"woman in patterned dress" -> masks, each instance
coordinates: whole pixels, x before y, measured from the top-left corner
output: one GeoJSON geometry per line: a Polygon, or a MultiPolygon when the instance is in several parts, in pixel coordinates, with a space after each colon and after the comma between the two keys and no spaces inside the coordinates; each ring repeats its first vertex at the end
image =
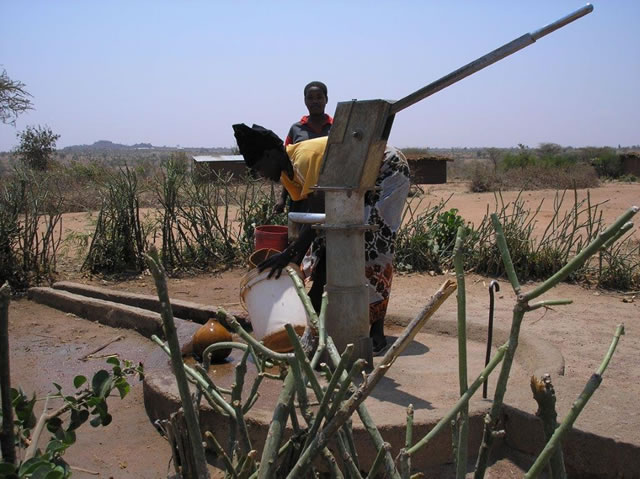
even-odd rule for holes
{"type": "MultiPolygon", "coordinates": [[[[365,232],[365,273],[370,286],[370,335],[373,341],[374,352],[381,352],[387,345],[384,333],[384,318],[388,304],[393,272],[392,266],[397,232],[401,222],[402,213],[409,189],[409,168],[405,157],[399,150],[388,146],[376,181],[376,189],[365,194],[365,222],[378,227],[374,230],[365,232]]],[[[323,199],[311,189],[317,182],[327,142],[327,137],[305,141],[285,147],[280,139],[271,131],[255,125],[251,128],[243,124],[233,126],[239,149],[247,165],[265,178],[281,182],[295,201],[306,201],[308,212],[323,211],[323,199]]],[[[291,262],[299,264],[312,243],[316,259],[312,275],[313,283],[309,295],[315,308],[319,309],[326,278],[323,238],[316,238],[316,231],[305,224],[297,240],[281,253],[270,258],[258,266],[262,270],[271,268],[271,275],[279,276],[283,268],[291,262]]]]}

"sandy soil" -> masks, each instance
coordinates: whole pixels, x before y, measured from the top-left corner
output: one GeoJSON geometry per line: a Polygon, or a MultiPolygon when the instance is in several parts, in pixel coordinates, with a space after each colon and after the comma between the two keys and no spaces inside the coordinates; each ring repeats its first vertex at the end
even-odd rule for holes
{"type": "MultiPolygon", "coordinates": [[[[626,332],[604,377],[604,381],[575,426],[603,433],[622,441],[640,444],[640,411],[637,405],[640,389],[640,337],[638,327],[640,298],[632,294],[599,291],[574,285],[562,284],[543,298],[572,298],[573,304],[548,310],[541,309],[527,314],[523,329],[551,342],[562,351],[566,362],[566,379],[584,384],[599,365],[610,343],[617,323],[625,323],[626,332]]],[[[103,360],[79,361],[86,352],[121,334],[125,338],[104,349],[101,354],[117,353],[124,358],[142,360],[154,346],[133,332],[112,330],[21,299],[12,302],[10,309],[10,329],[12,377],[13,384],[42,397],[55,381],[67,388],[75,374],[87,374],[104,366],[103,360]]],[[[70,464],[99,473],[76,472],[73,477],[166,477],[170,454],[169,446],[156,432],[144,413],[141,384],[135,383],[128,398],[112,401],[114,421],[108,428],[98,430],[87,426],[78,434],[78,443],[69,450],[66,456],[70,464]]],[[[239,306],[238,285],[244,270],[238,269],[222,273],[171,279],[169,285],[172,297],[234,309],[239,306]]],[[[388,316],[389,324],[402,324],[411,319],[445,278],[422,274],[396,275],[388,316]]],[[[488,207],[494,209],[494,194],[467,194],[463,183],[454,184],[425,186],[428,203],[451,196],[447,206],[457,208],[465,219],[479,224],[488,207]]],[[[635,184],[610,183],[590,191],[592,203],[607,202],[603,207],[605,221],[610,222],[632,205],[640,203],[640,186],[635,184]]],[[[134,292],[154,293],[153,280],[146,275],[124,282],[112,282],[84,276],[78,272],[78,260],[69,250],[59,261],[60,278],[134,292]]],[[[488,278],[470,274],[467,278],[468,321],[486,324],[488,307],[488,278]]],[[[515,295],[506,281],[501,281],[501,290],[496,299],[496,323],[508,328],[515,295]]],[[[543,199],[543,206],[538,216],[542,229],[552,214],[554,191],[523,192],[524,200],[535,209],[543,199]]],[[[76,213],[64,216],[64,231],[87,231],[88,214],[76,213]]],[[[559,415],[565,415],[574,399],[557,388],[559,415]]],[[[443,318],[455,318],[455,301],[451,300],[438,313],[443,318]]],[[[505,469],[503,477],[518,477],[521,473],[501,462],[498,466],[505,469]]],[[[504,193],[504,201],[512,201],[518,193],[504,193]]],[[[565,207],[572,207],[573,197],[565,199],[565,207]]],[[[579,191],[579,198],[585,197],[587,191],[579,191]]],[[[525,291],[536,285],[525,284],[525,291]]],[[[532,400],[529,410],[536,410],[532,400]]],[[[391,333],[399,329],[390,326],[391,333]]]]}

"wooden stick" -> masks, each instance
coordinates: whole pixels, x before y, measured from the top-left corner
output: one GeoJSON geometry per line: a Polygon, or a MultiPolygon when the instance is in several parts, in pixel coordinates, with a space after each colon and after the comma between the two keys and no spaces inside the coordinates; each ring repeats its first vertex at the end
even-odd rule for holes
{"type": "Polygon", "coordinates": [[[572,427],[575,421],[591,397],[602,381],[602,375],[606,369],[617,346],[620,336],[624,334],[624,327],[621,323],[617,328],[610,346],[599,368],[591,377],[580,395],[573,404],[570,411],[560,425],[555,431],[552,437],[547,443],[542,451],[534,463],[524,477],[526,479],[531,479],[537,477],[550,458],[556,448],[560,446],[561,440],[572,427]]]}
{"type": "Polygon", "coordinates": [[[2,454],[3,461],[10,464],[15,464],[16,460],[14,431],[13,408],[11,398],[9,349],[8,312],[10,300],[10,285],[6,282],[0,289],[0,400],[2,404],[2,412],[3,416],[2,429],[0,432],[0,450],[2,454]]]}
{"type": "Polygon", "coordinates": [[[76,466],[71,466],[73,465],[69,466],[71,469],[76,471],[86,473],[92,475],[99,475],[100,473],[96,471],[91,470],[76,466]]]}
{"type": "Polygon", "coordinates": [[[366,379],[363,383],[329,422],[317,435],[309,446],[304,452],[288,476],[291,479],[303,476],[313,458],[325,447],[328,442],[371,392],[386,373],[398,356],[412,340],[425,323],[455,290],[457,285],[448,279],[433,296],[420,313],[416,316],[383,357],[381,362],[366,379]]]}
{"type": "Polygon", "coordinates": [[[180,395],[194,462],[195,472],[201,479],[209,477],[202,439],[198,423],[198,419],[192,403],[186,375],[174,322],[165,275],[154,248],[146,257],[148,266],[154,278],[158,295],[161,305],[161,317],[163,321],[164,331],[170,350],[172,367],[180,395]]]}
{"type": "MultiPolygon", "coordinates": [[[[467,351],[466,320],[466,298],[464,268],[464,261],[462,248],[466,234],[466,230],[464,226],[460,226],[457,231],[453,259],[457,283],[457,325],[458,347],[459,387],[460,397],[465,393],[468,387],[467,368],[467,351]]],[[[468,450],[468,427],[469,409],[467,403],[460,410],[456,424],[457,432],[456,436],[457,440],[456,449],[456,479],[464,479],[466,473],[468,450]]]]}
{"type": "MultiPolygon", "coordinates": [[[[536,415],[542,419],[546,443],[552,438],[554,432],[558,425],[557,421],[556,400],[555,391],[549,374],[544,374],[541,380],[534,376],[531,377],[531,388],[534,398],[538,405],[538,409],[536,415]]],[[[566,473],[561,445],[558,445],[550,460],[551,476],[554,479],[566,479],[566,473]]]]}
{"type": "Polygon", "coordinates": [[[79,360],[84,361],[86,361],[89,357],[105,348],[111,344],[122,339],[124,339],[124,335],[120,335],[113,338],[105,343],[79,358],[79,360]]]}

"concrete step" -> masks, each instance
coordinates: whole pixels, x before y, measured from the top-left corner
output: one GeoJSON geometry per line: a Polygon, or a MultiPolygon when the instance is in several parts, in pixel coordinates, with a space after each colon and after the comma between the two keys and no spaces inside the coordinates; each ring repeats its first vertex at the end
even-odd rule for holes
{"type": "MultiPolygon", "coordinates": [[[[153,335],[164,338],[161,316],[158,312],[109,300],[96,298],[63,290],[46,287],[35,287],[28,290],[29,299],[88,320],[97,322],[115,328],[125,328],[134,330],[143,336],[149,338],[153,335]]],[[[178,335],[181,344],[188,342],[200,325],[183,319],[175,318],[175,322],[178,335]]]]}
{"type": "MultiPolygon", "coordinates": [[[[161,312],[159,298],[155,295],[150,295],[113,290],[106,288],[65,281],[54,283],[53,288],[58,290],[62,290],[81,295],[128,305],[157,312],[161,312]]],[[[198,303],[176,299],[171,299],[171,304],[173,312],[175,316],[202,324],[206,323],[209,319],[215,316],[219,307],[212,305],[205,305],[198,303]]],[[[246,320],[246,313],[239,311],[228,311],[240,320],[246,320]]]]}

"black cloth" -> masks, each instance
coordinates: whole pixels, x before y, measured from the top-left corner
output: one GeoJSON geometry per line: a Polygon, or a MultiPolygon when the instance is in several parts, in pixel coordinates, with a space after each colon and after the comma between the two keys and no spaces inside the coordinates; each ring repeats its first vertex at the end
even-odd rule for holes
{"type": "Polygon", "coordinates": [[[261,158],[266,150],[275,149],[283,149],[283,142],[274,132],[259,125],[254,124],[251,128],[242,123],[233,125],[234,135],[236,139],[240,153],[244,158],[246,165],[251,169],[261,158]]]}

